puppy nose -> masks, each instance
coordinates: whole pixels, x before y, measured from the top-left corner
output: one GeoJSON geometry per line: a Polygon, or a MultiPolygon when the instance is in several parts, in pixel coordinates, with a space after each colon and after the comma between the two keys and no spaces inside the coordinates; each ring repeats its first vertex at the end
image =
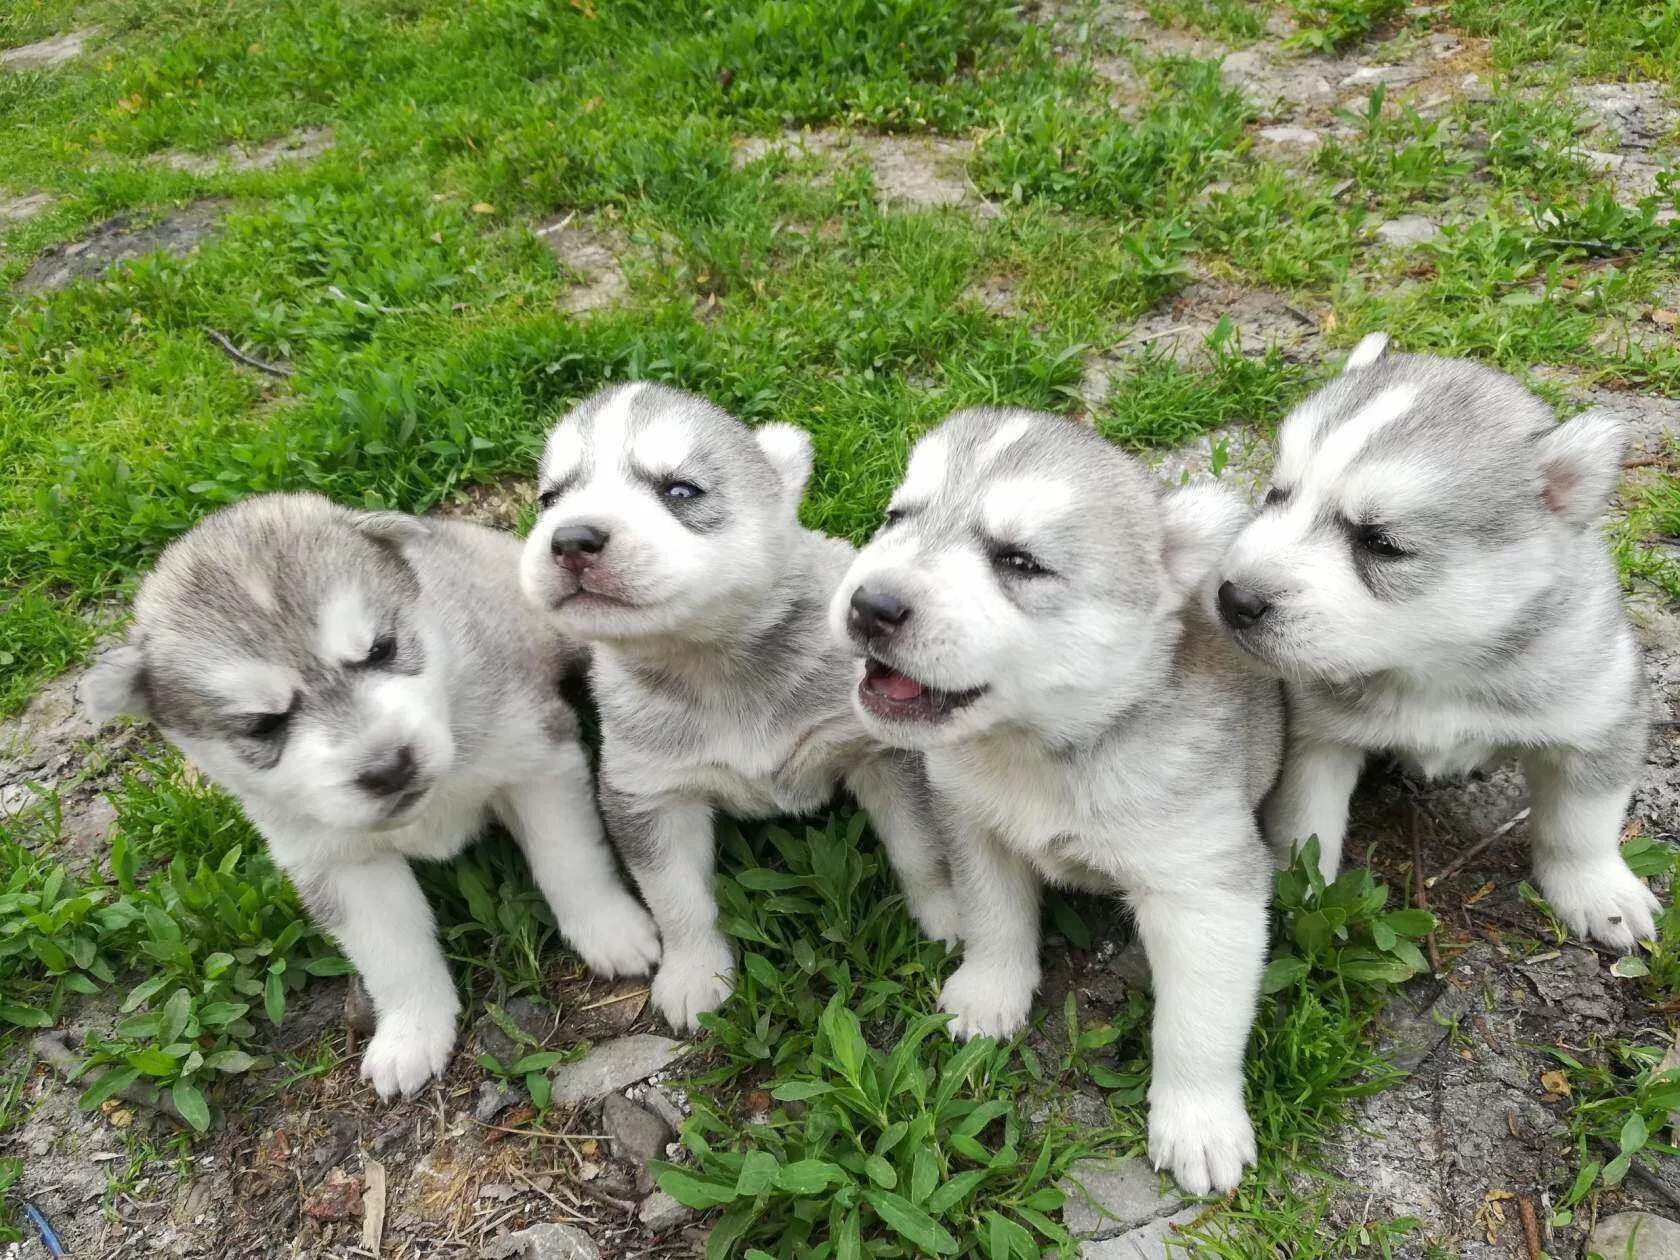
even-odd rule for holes
{"type": "Polygon", "coordinates": [[[1238,586],[1227,580],[1218,587],[1217,602],[1221,615],[1228,625],[1238,629],[1250,628],[1259,622],[1271,606],[1267,600],[1252,590],[1238,586]]]}
{"type": "Polygon", "coordinates": [[[395,750],[381,762],[355,776],[357,785],[370,794],[377,796],[391,796],[400,792],[412,783],[416,776],[418,765],[411,746],[404,745],[395,750]]]}
{"type": "Polygon", "coordinates": [[[577,571],[589,567],[608,542],[609,536],[606,532],[586,524],[558,526],[551,535],[551,550],[567,568],[577,571]]]}
{"type": "Polygon", "coordinates": [[[870,638],[890,636],[910,615],[911,609],[893,596],[860,588],[851,596],[849,619],[852,630],[870,638]]]}

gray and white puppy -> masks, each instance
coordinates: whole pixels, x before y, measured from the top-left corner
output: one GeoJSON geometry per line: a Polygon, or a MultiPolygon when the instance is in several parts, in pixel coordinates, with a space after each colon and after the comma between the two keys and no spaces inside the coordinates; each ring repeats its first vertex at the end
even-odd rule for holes
{"type": "Polygon", "coordinates": [[[1288,681],[1291,738],[1280,785],[1266,812],[1268,834],[1284,857],[1295,842],[1316,834],[1327,879],[1338,869],[1352,792],[1368,752],[1392,751],[1432,776],[1466,771],[1496,759],[1520,757],[1529,786],[1536,881],[1570,929],[1624,951],[1653,934],[1656,899],[1623,862],[1617,845],[1648,735],[1640,654],[1620,603],[1617,579],[1597,524],[1619,479],[1625,436],[1615,417],[1596,411],[1557,425],[1550,408],[1507,376],[1470,362],[1388,352],[1387,337],[1375,333],[1353,349],[1344,374],[1295,409],[1280,428],[1280,451],[1265,507],[1222,563],[1217,605],[1236,644],[1288,681]]]}
{"type": "Polygon", "coordinates": [[[317,922],[335,937],[364,980],[378,1017],[360,1069],[382,1097],[411,1092],[445,1069],[455,1040],[459,1000],[409,859],[444,859],[460,851],[493,815],[513,833],[564,934],[592,971],[605,976],[646,973],[659,956],[655,926],[621,882],[602,832],[574,714],[558,693],[563,674],[581,664],[580,651],[519,598],[517,539],[475,525],[348,510],[314,494],[259,496],[212,514],[167,548],[141,586],[127,643],[104,657],[84,682],[84,696],[100,718],[126,713],[150,719],[205,773],[236,795],[317,922]]]}
{"type": "Polygon", "coordinates": [[[732,953],[717,926],[713,890],[714,810],[749,819],[823,808],[843,782],[869,814],[904,887],[910,910],[930,937],[953,937],[956,915],[918,760],[870,739],[850,708],[851,662],[826,631],[826,602],[852,554],[849,544],[802,528],[796,513],[813,463],[810,438],[795,426],[771,423],[751,430],[703,398],[641,382],[604,389],[567,414],[549,436],[538,481],[541,512],[525,549],[521,580],[528,599],[593,648],[591,679],[601,718],[601,801],[607,827],[653,912],[662,936],[663,959],[652,988],[653,1001],[675,1029],[690,1029],[732,991],[732,953]]]}
{"type": "Polygon", "coordinates": [[[1087,428],[1048,414],[987,408],[958,412],[918,442],[882,529],[858,556],[830,605],[833,629],[865,656],[853,695],[864,723],[884,741],[925,750],[929,779],[953,817],[952,866],[962,918],[963,959],[939,998],[957,1036],[1008,1036],[1024,1026],[1039,979],[1040,882],[1120,894],[1134,912],[1155,988],[1149,1150],[1192,1193],[1229,1189],[1256,1152],[1243,1097],[1243,1060],[1266,950],[1270,880],[1255,812],[1275,776],[1282,740],[1280,688],[1242,663],[1194,597],[1246,515],[1233,495],[1202,485],[1162,495],[1146,471],[1087,428]]]}

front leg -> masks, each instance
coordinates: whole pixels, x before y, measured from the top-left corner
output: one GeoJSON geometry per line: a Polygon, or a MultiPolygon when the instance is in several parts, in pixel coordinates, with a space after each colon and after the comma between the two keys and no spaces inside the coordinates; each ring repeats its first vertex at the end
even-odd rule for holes
{"type": "Polygon", "coordinates": [[[1264,832],[1280,867],[1289,864],[1293,851],[1314,835],[1319,841],[1319,865],[1326,883],[1333,882],[1338,875],[1349,812],[1349,803],[1366,756],[1362,749],[1342,744],[1299,738],[1288,742],[1278,782],[1262,806],[1264,832]]]}
{"type": "Polygon", "coordinates": [[[407,861],[396,854],[365,861],[287,866],[290,876],[316,923],[334,938],[360,974],[376,1012],[376,1028],[363,1056],[360,1076],[372,1083],[381,1098],[411,1094],[446,1069],[455,1041],[459,999],[437,940],[432,912],[407,861]]]}
{"type": "Polygon", "coordinates": [[[943,855],[943,842],[933,811],[932,790],[918,758],[909,752],[891,751],[866,760],[847,776],[846,782],[885,847],[890,862],[905,893],[907,909],[928,938],[954,944],[960,936],[960,916],[943,855]]]}
{"type": "Polygon", "coordinates": [[[534,878],[556,916],[560,931],[591,971],[604,978],[645,975],[659,959],[659,939],[652,919],[621,882],[596,809],[590,769],[580,746],[572,744],[557,749],[556,763],[549,774],[507,787],[495,803],[495,809],[526,856],[534,878]]]}
{"type": "Polygon", "coordinates": [[[714,831],[711,807],[698,800],[640,799],[618,791],[603,780],[600,800],[609,832],[651,910],[662,938],[663,956],[652,986],[652,1000],[672,1027],[680,1033],[698,1029],[700,1015],[719,1008],[732,992],[733,961],[730,946],[717,927],[717,909],[714,891],[714,831]]]}
{"type": "Polygon", "coordinates": [[[950,858],[962,918],[963,962],[948,978],[940,994],[939,1009],[955,1015],[950,1031],[963,1040],[976,1036],[1009,1037],[1025,1026],[1041,976],[1039,957],[1039,917],[1040,879],[1027,861],[982,829],[956,840],[950,858]]]}
{"type": "Polygon", "coordinates": [[[1156,1168],[1168,1168],[1184,1190],[1197,1195],[1233,1189],[1256,1154],[1253,1130],[1243,1102],[1244,1056],[1257,1001],[1267,941],[1267,897],[1264,877],[1233,877],[1227,886],[1191,885],[1139,895],[1131,901],[1151,969],[1155,1003],[1152,1032],[1152,1077],[1149,1092],[1149,1154],[1156,1168]]]}
{"type": "Polygon", "coordinates": [[[1575,750],[1543,750],[1524,757],[1524,769],[1529,791],[1536,881],[1551,907],[1570,930],[1616,950],[1631,952],[1640,940],[1653,940],[1659,901],[1627,865],[1620,853],[1621,835],[1631,796],[1630,785],[1608,781],[1575,750]]]}

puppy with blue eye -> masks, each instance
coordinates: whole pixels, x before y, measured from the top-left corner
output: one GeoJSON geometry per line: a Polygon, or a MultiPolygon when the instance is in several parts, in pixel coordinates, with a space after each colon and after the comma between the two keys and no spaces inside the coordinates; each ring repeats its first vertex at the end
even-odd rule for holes
{"type": "Polygon", "coordinates": [[[1644,765],[1648,724],[1642,663],[1599,523],[1619,479],[1626,436],[1614,416],[1597,410],[1558,425],[1549,407],[1509,377],[1472,362],[1390,352],[1386,335],[1374,334],[1355,346],[1344,373],[1284,419],[1271,492],[1221,564],[1218,608],[1234,644],[1287,682],[1291,736],[1280,784],[1266,809],[1267,833],[1282,857],[1308,836],[1317,836],[1324,875],[1333,879],[1340,863],[1350,798],[1368,753],[1391,752],[1428,776],[1451,775],[1506,759],[1520,760],[1529,789],[1535,878],[1554,911],[1574,931],[1625,952],[1654,934],[1655,897],[1621,859],[1619,844],[1633,786],[1644,765]]]}
{"type": "Polygon", "coordinates": [[[583,667],[583,651],[519,598],[519,541],[476,525],[349,510],[312,494],[278,494],[253,498],[209,516],[166,549],[140,587],[128,641],[96,663],[83,684],[84,700],[101,721],[122,712],[150,720],[211,778],[236,795],[315,920],[335,937],[365,982],[378,1021],[360,1069],[382,1097],[410,1093],[444,1070],[454,1044],[459,1001],[410,860],[452,857],[494,817],[513,833],[565,936],[591,970],[603,976],[644,974],[658,958],[653,922],[621,883],[603,835],[575,716],[559,692],[562,677],[583,667]]]}
{"type": "Polygon", "coordinates": [[[871,739],[851,709],[851,661],[826,632],[826,601],[853,554],[848,543],[802,528],[797,512],[813,463],[809,435],[785,423],[749,428],[699,396],[639,382],[606,389],[578,405],[552,430],[540,466],[538,519],[527,543],[522,572],[525,595],[569,635],[592,645],[591,683],[601,722],[600,798],[607,827],[658,923],[664,955],[652,987],[653,1002],[675,1029],[691,1029],[732,992],[733,955],[717,924],[713,879],[715,812],[752,819],[820,810],[843,785],[866,810],[904,889],[909,910],[930,937],[953,937],[957,918],[919,758],[871,739]]]}

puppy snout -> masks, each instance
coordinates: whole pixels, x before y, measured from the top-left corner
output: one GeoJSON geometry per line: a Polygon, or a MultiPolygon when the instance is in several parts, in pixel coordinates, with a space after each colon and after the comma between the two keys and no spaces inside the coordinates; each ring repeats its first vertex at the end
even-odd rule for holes
{"type": "Polygon", "coordinates": [[[608,533],[593,526],[585,524],[557,526],[551,536],[551,550],[563,565],[576,573],[593,565],[607,544],[609,537],[608,533]]]}
{"type": "Polygon", "coordinates": [[[1222,582],[1217,591],[1217,603],[1223,620],[1234,629],[1248,629],[1257,624],[1265,615],[1271,606],[1270,602],[1258,592],[1227,580],[1222,582]]]}
{"type": "Polygon", "coordinates": [[[910,617],[911,608],[894,596],[860,587],[851,597],[848,623],[853,632],[871,640],[889,637],[910,617]]]}
{"type": "Polygon", "coordinates": [[[356,784],[365,791],[374,796],[392,796],[402,792],[412,784],[418,774],[418,762],[411,745],[402,745],[388,754],[382,759],[356,776],[356,784]]]}

